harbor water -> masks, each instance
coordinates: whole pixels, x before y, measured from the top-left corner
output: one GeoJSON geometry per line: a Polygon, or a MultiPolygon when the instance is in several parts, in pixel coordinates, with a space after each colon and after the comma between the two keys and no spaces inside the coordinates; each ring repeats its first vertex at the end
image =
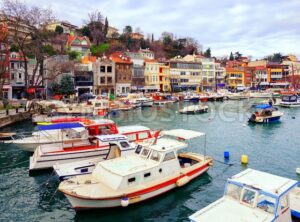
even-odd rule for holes
{"type": "MultiPolygon", "coordinates": [[[[209,103],[209,113],[194,115],[180,115],[178,109],[184,107],[182,103],[170,104],[164,107],[157,106],[119,113],[112,113],[111,118],[119,125],[143,125],[155,129],[170,129],[181,128],[201,131],[207,134],[207,142],[206,151],[204,147],[204,138],[193,140],[189,143],[189,150],[193,152],[205,152],[216,160],[213,167],[205,174],[183,187],[144,202],[124,208],[76,213],[70,206],[67,200],[57,189],[59,183],[56,177],[50,172],[29,176],[28,170],[30,153],[24,152],[14,145],[10,144],[0,144],[0,221],[82,221],[86,222],[99,221],[111,222],[150,221],[160,222],[169,221],[188,221],[188,216],[219,198],[223,195],[223,190],[226,179],[248,167],[293,179],[300,180],[294,170],[300,166],[300,109],[281,109],[284,113],[280,123],[265,125],[249,125],[246,120],[254,110],[249,107],[253,101],[226,101],[222,103],[209,103]],[[223,155],[225,150],[230,153],[229,165],[225,165],[223,155]],[[248,155],[248,165],[241,165],[240,160],[242,154],[248,155]]],[[[32,131],[34,127],[29,120],[0,130],[2,131],[32,131]]]]}

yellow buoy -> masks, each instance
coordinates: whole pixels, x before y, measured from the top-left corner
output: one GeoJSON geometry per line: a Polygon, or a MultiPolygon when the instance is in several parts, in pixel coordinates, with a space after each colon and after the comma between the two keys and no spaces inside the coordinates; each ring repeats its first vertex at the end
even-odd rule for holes
{"type": "Polygon", "coordinates": [[[241,163],[244,164],[248,164],[248,156],[246,155],[242,155],[241,158],[241,163]]]}

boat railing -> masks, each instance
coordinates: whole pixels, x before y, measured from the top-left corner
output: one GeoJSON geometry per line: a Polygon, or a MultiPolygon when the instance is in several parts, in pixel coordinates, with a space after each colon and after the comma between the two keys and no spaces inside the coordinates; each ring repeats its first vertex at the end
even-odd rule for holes
{"type": "Polygon", "coordinates": [[[32,136],[32,132],[17,132],[16,134],[11,136],[11,140],[21,140],[28,137],[32,136]]]}

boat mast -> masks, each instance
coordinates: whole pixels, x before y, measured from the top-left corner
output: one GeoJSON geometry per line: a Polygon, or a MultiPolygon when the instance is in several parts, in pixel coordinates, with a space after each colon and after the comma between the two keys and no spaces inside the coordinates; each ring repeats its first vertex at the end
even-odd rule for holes
{"type": "Polygon", "coordinates": [[[292,78],[293,88],[295,91],[295,84],[294,71],[294,66],[292,62],[292,78]]]}

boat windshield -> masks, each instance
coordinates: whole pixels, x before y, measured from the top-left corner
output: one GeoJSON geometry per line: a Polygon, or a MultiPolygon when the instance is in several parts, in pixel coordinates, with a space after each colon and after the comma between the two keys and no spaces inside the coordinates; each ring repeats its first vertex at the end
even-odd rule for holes
{"type": "Polygon", "coordinates": [[[157,151],[153,150],[152,154],[150,159],[155,161],[159,162],[161,158],[161,154],[157,151]]]}
{"type": "Polygon", "coordinates": [[[244,204],[251,206],[253,206],[255,202],[257,192],[253,190],[246,188],[244,188],[242,192],[241,202],[244,204]]]}
{"type": "Polygon", "coordinates": [[[229,183],[227,186],[227,191],[226,195],[229,196],[238,201],[240,200],[241,193],[242,191],[242,187],[238,186],[234,184],[229,183]]]}
{"type": "Polygon", "coordinates": [[[144,148],[143,149],[140,155],[145,158],[147,158],[150,152],[150,149],[144,148]]]}
{"type": "MultiPolygon", "coordinates": [[[[263,195],[265,194],[261,194],[258,196],[257,207],[258,208],[264,211],[269,213],[274,214],[275,210],[275,207],[276,199],[269,196],[263,195]]],[[[282,207],[284,207],[283,205],[282,207]]]]}

